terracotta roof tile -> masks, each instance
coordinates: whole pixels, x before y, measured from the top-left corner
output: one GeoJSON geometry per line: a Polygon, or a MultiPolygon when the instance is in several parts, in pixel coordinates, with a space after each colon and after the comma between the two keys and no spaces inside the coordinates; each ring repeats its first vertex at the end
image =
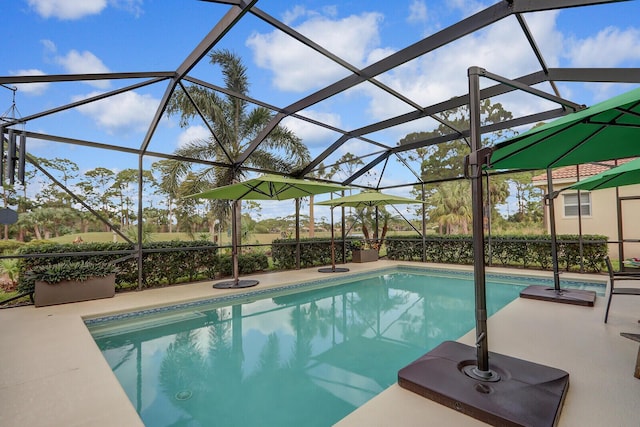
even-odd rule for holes
{"type": "MultiPolygon", "coordinates": [[[[579,165],[580,178],[584,178],[595,175],[611,168],[628,162],[635,158],[629,158],[627,159],[621,159],[617,160],[617,165],[615,160],[598,162],[579,165]]],[[[555,169],[552,172],[552,180],[567,179],[575,179],[577,175],[576,166],[568,166],[555,169]]],[[[547,178],[547,174],[545,173],[533,177],[531,181],[542,181],[546,182],[547,178]]]]}

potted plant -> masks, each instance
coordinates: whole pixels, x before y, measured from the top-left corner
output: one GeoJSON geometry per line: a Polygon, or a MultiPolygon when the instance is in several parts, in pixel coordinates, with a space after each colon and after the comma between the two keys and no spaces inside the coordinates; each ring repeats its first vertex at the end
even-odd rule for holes
{"type": "Polygon", "coordinates": [[[114,264],[102,262],[91,262],[81,261],[79,262],[62,262],[55,264],[38,266],[25,273],[27,281],[34,283],[34,303],[36,307],[95,299],[113,297],[115,293],[115,277],[118,270],[114,264]]]}
{"type": "Polygon", "coordinates": [[[365,242],[360,240],[356,240],[351,242],[352,250],[352,261],[358,263],[369,262],[378,260],[378,250],[374,248],[367,248],[365,242]]]}

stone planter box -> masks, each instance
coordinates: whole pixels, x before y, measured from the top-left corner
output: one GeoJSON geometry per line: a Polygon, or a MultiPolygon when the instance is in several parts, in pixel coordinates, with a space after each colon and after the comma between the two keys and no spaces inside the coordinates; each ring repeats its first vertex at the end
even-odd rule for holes
{"type": "Polygon", "coordinates": [[[37,307],[96,299],[113,297],[115,294],[115,274],[103,277],[93,277],[83,281],[63,281],[52,285],[47,282],[39,281],[35,281],[34,304],[37,307]]]}
{"type": "Polygon", "coordinates": [[[352,261],[356,263],[370,262],[378,260],[378,251],[374,249],[364,249],[360,250],[352,250],[352,261]]]}

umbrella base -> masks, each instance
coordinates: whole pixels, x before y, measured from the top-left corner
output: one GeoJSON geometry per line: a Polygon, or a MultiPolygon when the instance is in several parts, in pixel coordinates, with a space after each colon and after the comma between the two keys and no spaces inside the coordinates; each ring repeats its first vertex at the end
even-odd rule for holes
{"type": "Polygon", "coordinates": [[[532,285],[521,291],[520,296],[522,298],[533,299],[568,304],[593,307],[596,297],[596,293],[593,291],[570,289],[561,289],[557,291],[556,289],[537,285],[532,285]]]}
{"type": "Polygon", "coordinates": [[[398,384],[404,388],[471,417],[493,425],[514,426],[553,426],[557,424],[569,384],[569,374],[564,371],[496,353],[489,352],[490,368],[501,377],[498,381],[484,381],[472,378],[465,373],[465,368],[476,364],[476,348],[452,341],[445,341],[434,349],[398,372],[398,384]]]}
{"type": "Polygon", "coordinates": [[[335,273],[348,272],[349,270],[349,268],[341,267],[327,267],[323,268],[319,268],[318,271],[318,272],[325,273],[335,273]]]}
{"type": "Polygon", "coordinates": [[[260,283],[258,280],[234,280],[230,281],[220,282],[213,285],[213,288],[221,289],[238,288],[245,288],[255,286],[260,283]]]}

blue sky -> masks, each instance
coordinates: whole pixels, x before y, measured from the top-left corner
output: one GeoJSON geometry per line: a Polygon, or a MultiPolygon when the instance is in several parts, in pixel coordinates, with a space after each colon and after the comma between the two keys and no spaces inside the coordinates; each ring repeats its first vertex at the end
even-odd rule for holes
{"type": "MultiPolygon", "coordinates": [[[[230,7],[201,1],[123,0],[15,0],[4,3],[1,33],[4,44],[0,75],[52,74],[175,70],[230,7]]],[[[259,0],[256,6],[358,67],[366,66],[496,2],[470,1],[351,1],[305,0],[297,1],[259,0]]],[[[379,76],[380,80],[426,106],[467,92],[466,70],[474,64],[511,79],[540,69],[513,18],[456,41],[448,49],[439,50],[379,76]]],[[[550,67],[640,67],[640,2],[635,1],[524,15],[550,67]]],[[[250,96],[282,107],[345,76],[347,72],[301,45],[292,42],[252,15],[235,27],[217,47],[229,49],[243,56],[251,80],[250,96]]],[[[138,148],[166,86],[162,83],[109,100],[26,123],[26,130],[138,148]]],[[[352,129],[409,111],[408,107],[369,85],[360,85],[336,97],[313,106],[301,113],[344,129],[352,129]]],[[[133,83],[135,81],[90,82],[20,85],[16,97],[16,106],[21,117],[133,83]]],[[[67,157],[77,162],[83,171],[100,166],[116,169],[137,166],[137,156],[108,153],[69,145],[30,140],[27,151],[40,157],[67,157]]],[[[169,153],[185,141],[205,136],[205,127],[195,122],[187,130],[179,127],[176,118],[163,119],[148,149],[169,153]]],[[[587,106],[634,87],[630,85],[559,83],[562,96],[587,106]]],[[[291,118],[284,123],[302,137],[315,156],[336,139],[337,134],[291,118]]],[[[549,103],[520,93],[495,99],[516,115],[536,112],[553,107],[549,103]]],[[[434,120],[424,120],[370,136],[383,144],[392,145],[409,132],[434,128],[434,120]]],[[[219,71],[204,61],[190,74],[220,85],[219,71]]],[[[331,157],[334,161],[348,151],[360,155],[374,150],[369,144],[351,140],[331,157]]],[[[12,92],[0,87],[0,114],[12,106],[12,92]]],[[[392,185],[415,179],[394,173],[384,175],[383,184],[392,185]]]]}

